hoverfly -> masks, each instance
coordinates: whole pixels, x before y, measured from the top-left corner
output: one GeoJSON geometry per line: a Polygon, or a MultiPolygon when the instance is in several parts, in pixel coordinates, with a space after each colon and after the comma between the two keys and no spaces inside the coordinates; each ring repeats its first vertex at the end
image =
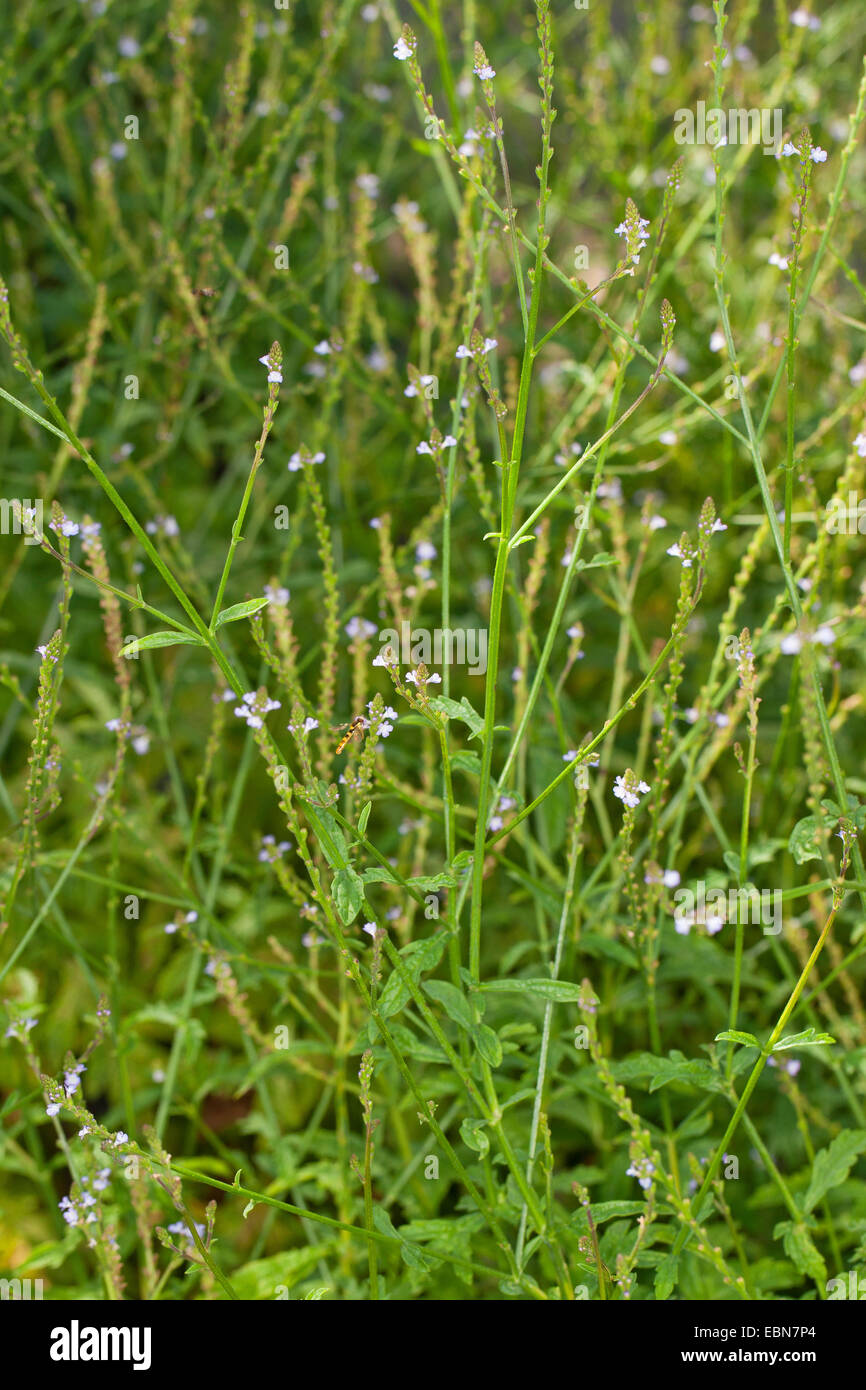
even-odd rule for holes
{"type": "Polygon", "coordinates": [[[335,750],[335,755],[340,754],[352,739],[356,738],[359,743],[363,741],[363,736],[368,726],[368,721],[364,716],[358,715],[350,723],[336,726],[337,729],[346,729],[335,750]]]}

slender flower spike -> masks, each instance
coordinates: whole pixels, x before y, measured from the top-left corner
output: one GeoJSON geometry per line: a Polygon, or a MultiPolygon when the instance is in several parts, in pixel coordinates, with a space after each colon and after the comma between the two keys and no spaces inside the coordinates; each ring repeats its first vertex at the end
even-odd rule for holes
{"type": "MultiPolygon", "coordinates": [[[[650,224],[648,219],[641,218],[634,202],[631,198],[627,198],[625,218],[615,230],[615,234],[624,237],[626,241],[626,255],[635,265],[639,263],[640,255],[649,238],[648,228],[650,224]]],[[[625,273],[634,274],[633,269],[625,273]]]]}
{"type": "Polygon", "coordinates": [[[274,342],[268,354],[259,358],[259,362],[268,368],[268,383],[282,383],[283,379],[281,370],[282,352],[279,342],[274,342]]]}

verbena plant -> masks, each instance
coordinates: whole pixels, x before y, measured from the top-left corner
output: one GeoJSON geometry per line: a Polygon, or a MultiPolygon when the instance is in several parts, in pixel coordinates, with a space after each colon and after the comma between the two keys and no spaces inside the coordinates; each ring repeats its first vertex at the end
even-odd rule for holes
{"type": "Polygon", "coordinates": [[[130,8],[91,0],[53,15],[21,3],[4,34],[2,173],[3,490],[1,970],[6,1034],[0,1265],[8,1277],[42,1276],[50,1298],[751,1299],[838,1297],[866,1263],[863,963],[863,777],[864,466],[863,9],[852,0],[817,14],[745,0],[732,6],[476,5],[413,0],[411,29],[388,0],[198,13],[192,0],[130,8]]]}

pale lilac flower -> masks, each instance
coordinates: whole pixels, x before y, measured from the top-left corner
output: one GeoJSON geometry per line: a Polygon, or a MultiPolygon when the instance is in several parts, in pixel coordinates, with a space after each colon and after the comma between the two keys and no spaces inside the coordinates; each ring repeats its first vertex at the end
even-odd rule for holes
{"type": "Polygon", "coordinates": [[[259,729],[263,727],[264,718],[270,711],[281,708],[281,702],[272,700],[267,696],[266,692],[247,692],[242,697],[243,704],[235,708],[234,713],[237,717],[244,719],[250,728],[259,729]]]}
{"type": "Polygon", "coordinates": [[[827,152],[819,146],[814,146],[810,152],[810,157],[813,163],[822,163],[827,161],[827,152]]]}
{"type": "Polygon", "coordinates": [[[859,457],[866,457],[866,431],[861,431],[855,438],[853,442],[853,446],[859,457]]]}
{"type": "Polygon", "coordinates": [[[821,27],[821,22],[819,18],[813,15],[807,10],[798,7],[789,17],[792,24],[796,27],[807,28],[813,31],[818,31],[821,27]]]}
{"type": "Polygon", "coordinates": [[[726,341],[724,333],[720,330],[715,330],[711,335],[709,342],[710,351],[715,353],[720,351],[725,347],[726,341]]]}
{"type": "Polygon", "coordinates": [[[290,593],[289,589],[282,586],[273,586],[266,584],[263,591],[268,600],[268,607],[285,607],[288,603],[290,599],[290,593]]]}
{"type": "Polygon", "coordinates": [[[359,638],[364,639],[373,635],[377,632],[377,626],[368,620],[354,615],[345,626],[344,630],[349,637],[353,639],[359,638]]]}
{"type": "Polygon", "coordinates": [[[262,847],[259,852],[258,857],[259,862],[273,863],[282,858],[287,851],[291,849],[291,843],[286,840],[276,843],[274,835],[264,835],[262,839],[262,847]]]}
{"type": "Polygon", "coordinates": [[[788,257],[783,256],[775,252],[768,257],[768,263],[776,267],[781,270],[787,270],[789,263],[788,257]]]}
{"type": "Polygon", "coordinates": [[[492,80],[496,75],[496,71],[488,64],[475,65],[473,70],[478,77],[482,80],[492,80]]]}
{"type": "Polygon", "coordinates": [[[406,42],[403,37],[400,37],[395,44],[393,50],[393,56],[403,62],[412,56],[412,48],[406,42]]]}
{"type": "Polygon", "coordinates": [[[363,925],[362,930],[373,938],[376,934],[376,924],[368,922],[363,925]]]}
{"type": "Polygon", "coordinates": [[[304,461],[317,465],[325,461],[326,455],[320,451],[312,455],[303,460],[300,453],[296,452],[291,456],[287,466],[288,471],[299,471],[303,466],[304,461]]]}

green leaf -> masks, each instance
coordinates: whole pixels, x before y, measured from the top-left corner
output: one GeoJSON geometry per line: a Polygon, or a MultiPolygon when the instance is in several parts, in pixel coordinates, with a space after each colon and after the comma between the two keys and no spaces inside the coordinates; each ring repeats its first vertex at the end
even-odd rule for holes
{"type": "Polygon", "coordinates": [[[474,1043],[479,1053],[483,1059],[490,1067],[495,1068],[501,1064],[503,1054],[500,1041],[495,1031],[487,1025],[483,1024],[473,1025],[469,1030],[474,1043]]]}
{"type": "Polygon", "coordinates": [[[343,924],[348,925],[355,919],[364,901],[363,881],[358,873],[350,867],[340,869],[335,873],[332,883],[332,896],[343,924]]]}
{"type": "Polygon", "coordinates": [[[655,1297],[659,1301],[667,1300],[670,1296],[677,1283],[680,1254],[668,1253],[657,1267],[654,1284],[655,1297]]]}
{"type": "Polygon", "coordinates": [[[617,557],[608,552],[599,552],[588,560],[578,559],[575,566],[575,573],[589,568],[614,566],[620,563],[617,557]]]}
{"type": "Polygon", "coordinates": [[[372,806],[372,802],[368,801],[363,808],[358,819],[358,834],[364,837],[372,806]]]}
{"type": "Polygon", "coordinates": [[[826,1033],[816,1031],[814,1027],[810,1027],[802,1032],[784,1037],[777,1042],[771,1051],[775,1052],[801,1046],[812,1046],[833,1045],[836,1041],[833,1037],[826,1033]]]}
{"type": "MultiPolygon", "coordinates": [[[[412,943],[399,952],[405,968],[411,979],[417,982],[422,974],[432,969],[438,964],[445,946],[448,934],[444,932],[440,932],[419,942],[412,943]]],[[[410,996],[409,986],[403,980],[399,972],[394,969],[388,979],[379,1000],[379,1013],[384,1018],[388,1018],[398,1013],[404,1007],[410,996]]]]}
{"type": "Polygon", "coordinates": [[[845,1181],[853,1165],[866,1148],[866,1130],[846,1130],[833,1139],[830,1144],[815,1155],[810,1183],[803,1201],[804,1212],[810,1212],[830,1189],[845,1181]]]}
{"type": "Polygon", "coordinates": [[[226,624],[254,614],[264,607],[269,601],[268,596],[262,596],[229,607],[221,611],[217,617],[215,625],[215,630],[226,624]]]}
{"type": "Polygon", "coordinates": [[[291,1287],[312,1273],[322,1258],[327,1258],[333,1249],[325,1243],[282,1252],[276,1255],[249,1263],[231,1274],[231,1282],[239,1298],[248,1301],[271,1300],[277,1298],[280,1287],[291,1287]]]}
{"type": "Polygon", "coordinates": [[[457,719],[466,723],[471,728],[471,738],[480,734],[484,726],[484,721],[481,715],[477,713],[465,696],[458,702],[444,696],[431,699],[429,703],[437,712],[446,714],[449,719],[457,719]]]}
{"type": "Polygon", "coordinates": [[[438,980],[424,981],[423,989],[430,997],[442,1005],[449,1017],[461,1027],[470,1031],[474,1025],[474,1016],[469,1002],[464,994],[455,986],[449,982],[438,980]]]}
{"type": "Polygon", "coordinates": [[[201,646],[206,645],[201,637],[191,632],[179,631],[161,631],[137,638],[121,648],[120,655],[126,657],[136,655],[139,651],[173,646],[180,644],[197,645],[201,646]]]}
{"type": "Polygon", "coordinates": [[[729,1041],[745,1046],[751,1046],[760,1049],[760,1044],[755,1036],[750,1033],[737,1030],[726,1030],[716,1035],[714,1041],[719,1042],[729,1041]]]}
{"type": "Polygon", "coordinates": [[[506,979],[489,981],[480,986],[482,993],[515,993],[526,994],[555,1002],[571,1003],[578,1002],[582,995],[582,986],[577,984],[541,978],[533,979],[506,979]]]}
{"type": "Polygon", "coordinates": [[[788,841],[788,849],[797,864],[801,864],[811,860],[820,860],[822,856],[821,852],[815,842],[815,834],[819,827],[818,817],[808,816],[797,822],[792,831],[788,841]]]}
{"type": "Polygon", "coordinates": [[[465,1118],[460,1127],[460,1133],[463,1140],[469,1148],[483,1157],[489,1152],[490,1145],[488,1136],[484,1131],[485,1121],[481,1119],[465,1118]]]}
{"type": "Polygon", "coordinates": [[[788,1221],[778,1223],[774,1230],[774,1238],[782,1238],[785,1252],[800,1273],[808,1275],[823,1285],[827,1283],[827,1272],[824,1260],[814,1243],[805,1224],[788,1221]]]}

